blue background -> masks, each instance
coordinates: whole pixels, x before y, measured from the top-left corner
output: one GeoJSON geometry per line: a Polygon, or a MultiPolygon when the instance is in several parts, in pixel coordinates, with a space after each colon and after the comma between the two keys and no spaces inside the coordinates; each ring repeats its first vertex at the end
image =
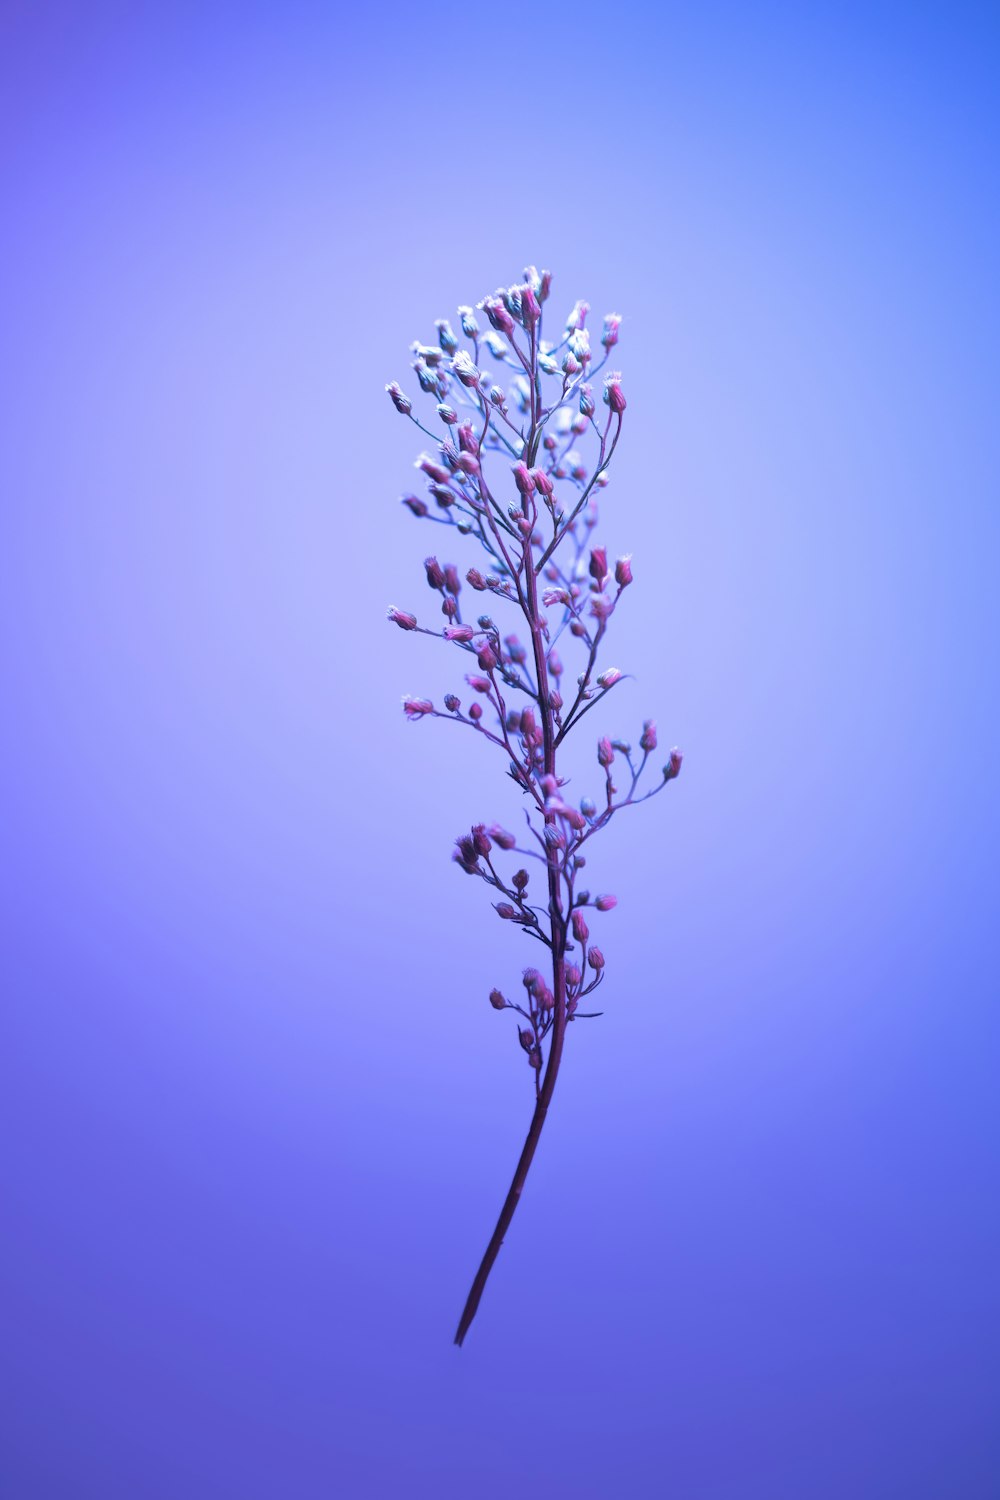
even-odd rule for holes
{"type": "Polygon", "coordinates": [[[2,1494],[12,1500],[676,1496],[680,1500],[986,1500],[999,1494],[996,934],[998,23],[991,7],[577,4],[524,8],[8,4],[0,17],[0,426],[2,1144],[2,1494]],[[382,392],[434,319],[518,276],[527,260],[554,269],[554,304],[620,311],[629,414],[598,538],[634,556],[636,581],[614,623],[612,661],[633,673],[593,729],[634,736],[648,714],[687,757],[678,784],[594,842],[592,884],[621,898],[599,928],[609,967],[603,1020],[574,1028],[549,1124],[519,1213],[464,1350],[450,1339],[528,1124],[532,1085],[509,1024],[486,1004],[491,984],[515,985],[525,947],[448,859],[461,828],[517,810],[499,763],[472,739],[435,722],[403,723],[400,693],[440,693],[456,676],[444,648],[386,625],[387,603],[429,611],[420,560],[438,539],[399,507],[419,444],[382,392]]]}

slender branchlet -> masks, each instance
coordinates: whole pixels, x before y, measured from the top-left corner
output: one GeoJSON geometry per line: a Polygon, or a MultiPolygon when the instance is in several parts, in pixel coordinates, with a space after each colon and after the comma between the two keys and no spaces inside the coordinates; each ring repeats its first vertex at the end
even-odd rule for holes
{"type": "Polygon", "coordinates": [[[601,782],[595,796],[572,801],[557,761],[567,736],[626,676],[605,655],[609,624],[634,576],[629,555],[610,565],[606,548],[595,541],[598,494],[606,488],[627,405],[619,372],[604,370],[619,340],[620,316],[605,316],[598,357],[587,326],[590,305],[580,300],[550,338],[543,337],[552,274],[528,267],[521,282],[458,310],[459,335],[440,318],[434,343],[412,345],[412,368],[429,407],[426,426],[396,381],[386,387],[395,409],[424,432],[432,447],[415,461],[427,495],[407,494],[402,502],[415,517],[451,528],[486,552],[485,564],[464,571],[431,555],[423,562],[427,584],[440,601],[441,628],[425,626],[414,612],[391,606],[387,617],[402,630],[438,636],[465,655],[464,688],[446,694],[441,708],[428,698],[408,696],[402,702],[408,720],[436,717],[464,727],[500,751],[525,804],[524,844],[502,827],[477,824],[457,839],[453,857],[464,872],[481,879],[496,893],[495,912],[546,950],[523,974],[523,996],[511,1000],[497,987],[488,996],[495,1010],[517,1012],[517,1038],[533,1076],[535,1101],[532,1120],[507,1197],[465,1304],[455,1341],[462,1344],[522,1192],[554,1091],[569,1023],[602,1014],[581,1006],[605,980],[605,953],[592,939],[587,914],[610,912],[617,898],[582,888],[586,843],[622,809],[650,799],[680,773],[681,753],[672,749],[657,778],[644,775],[657,747],[656,725],[645,720],[636,751],[622,739],[599,738],[596,756],[601,782]],[[572,686],[566,683],[558,646],[576,648],[580,669],[572,686]],[[459,603],[466,587],[504,622],[459,603]]]}

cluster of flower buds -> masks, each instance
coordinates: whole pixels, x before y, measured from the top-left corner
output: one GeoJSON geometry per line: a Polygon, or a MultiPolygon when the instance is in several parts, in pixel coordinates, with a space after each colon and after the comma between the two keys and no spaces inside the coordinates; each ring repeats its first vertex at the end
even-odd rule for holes
{"type": "MultiPolygon", "coordinates": [[[[618,809],[611,771],[618,753],[636,773],[628,743],[602,735],[596,753],[606,781],[606,806],[601,813],[591,797],[569,802],[548,758],[585,710],[625,679],[618,666],[597,666],[595,656],[621,594],[633,581],[632,559],[626,552],[610,564],[607,547],[590,536],[598,521],[596,495],[605,487],[626,404],[620,373],[603,369],[619,338],[622,319],[616,312],[605,315],[595,359],[586,301],[577,300],[552,343],[543,334],[552,277],[528,266],[521,281],[458,309],[457,320],[436,319],[433,339],[410,346],[417,385],[432,401],[444,435],[434,451],[421,453],[415,464],[427,487],[427,498],[408,494],[402,501],[416,518],[437,520],[480,543],[488,556],[484,568],[442,563],[433,554],[424,560],[427,584],[440,595],[445,624],[436,634],[475,657],[474,669],[464,675],[471,697],[465,712],[458,693],[444,694],[445,713],[486,733],[510,754],[509,774],[534,799],[541,823],[535,832],[545,867],[567,883],[570,900],[563,930],[583,946],[584,962],[599,979],[605,963],[600,950],[592,947],[581,905],[610,912],[616,898],[576,891],[573,882],[586,862],[580,845],[618,809]],[[459,598],[464,581],[475,593],[490,593],[521,610],[528,633],[503,633],[486,614],[474,622],[461,619],[459,598]],[[564,702],[563,665],[554,643],[563,630],[589,654],[574,691],[564,702]],[[600,446],[592,465],[581,446],[593,434],[600,446]],[[600,379],[607,418],[599,418],[593,389],[600,379]],[[499,385],[487,366],[492,360],[508,369],[499,385]],[[526,589],[526,568],[541,577],[536,593],[526,589]]],[[[467,873],[481,874],[502,891],[494,906],[502,920],[538,926],[525,903],[529,872],[521,868],[503,884],[489,860],[491,848],[513,849],[515,839],[501,829],[476,825],[456,842],[455,859],[467,873]]],[[[555,987],[539,979],[529,987],[533,1011],[554,1007],[555,987]]],[[[385,387],[397,412],[416,422],[411,397],[394,381],[385,387]]],[[[403,709],[410,720],[437,713],[431,699],[407,696],[403,709]]],[[[403,631],[421,630],[415,613],[392,606],[387,618],[403,631]]],[[[644,760],[657,746],[655,722],[646,720],[639,742],[644,760]]],[[[525,1049],[540,1067],[540,1034],[531,1032],[525,1049]]],[[[675,750],[663,772],[665,782],[677,776],[682,758],[675,750]]],[[[580,967],[564,992],[578,998],[584,986],[580,967]]],[[[550,891],[550,921],[559,924],[558,907],[550,891]]],[[[498,1009],[509,1005],[496,989],[490,1001],[498,1009]]]]}

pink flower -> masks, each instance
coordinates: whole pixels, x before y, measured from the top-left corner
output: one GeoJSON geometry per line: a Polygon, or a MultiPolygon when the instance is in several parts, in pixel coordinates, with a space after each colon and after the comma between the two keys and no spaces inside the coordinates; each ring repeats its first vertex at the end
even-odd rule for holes
{"type": "Polygon", "coordinates": [[[605,402],[615,414],[620,415],[626,408],[626,399],[621,388],[621,375],[617,371],[605,376],[603,398],[605,402]]]}
{"type": "Polygon", "coordinates": [[[633,582],[633,574],[631,564],[631,556],[627,554],[617,560],[615,567],[615,578],[619,588],[624,588],[633,582]]]}
{"type": "Polygon", "coordinates": [[[595,901],[595,906],[598,911],[605,912],[609,911],[615,908],[618,904],[617,899],[614,895],[608,894],[598,895],[595,901]]]}
{"type": "Polygon", "coordinates": [[[435,711],[431,700],[407,696],[403,700],[404,712],[409,720],[414,721],[435,711]]]}
{"type": "Polygon", "coordinates": [[[402,629],[409,631],[415,629],[417,624],[417,619],[415,615],[401,610],[395,607],[389,607],[387,614],[387,618],[398,625],[402,629]]]}

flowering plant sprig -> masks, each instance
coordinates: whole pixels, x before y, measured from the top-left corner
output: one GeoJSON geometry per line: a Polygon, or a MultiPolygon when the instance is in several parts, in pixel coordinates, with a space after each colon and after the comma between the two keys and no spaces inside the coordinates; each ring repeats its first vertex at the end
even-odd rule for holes
{"type": "Polygon", "coordinates": [[[591,543],[598,522],[597,493],[606,487],[627,404],[618,371],[603,374],[603,411],[594,396],[594,383],[618,343],[621,318],[605,316],[596,364],[587,323],[589,304],[577,301],[554,341],[542,336],[552,274],[527,267],[523,281],[458,310],[461,340],[447,319],[436,321],[436,344],[412,344],[413,368],[420,391],[432,399],[440,429],[424,426],[398,382],[386,386],[395,409],[418,426],[434,447],[415,460],[428,498],[410,493],[402,501],[415,516],[450,528],[477,543],[487,555],[486,572],[469,566],[463,583],[520,617],[527,641],[502,630],[487,611],[463,620],[459,567],[430,556],[424,562],[427,584],[440,598],[443,628],[429,629],[410,611],[391,606],[387,617],[404,631],[439,636],[465,655],[471,700],[447,693],[441,710],[428,698],[407,696],[402,705],[409,721],[435,716],[463,726],[499,749],[525,802],[525,846],[501,826],[477,824],[457,839],[454,858],[465,872],[482,879],[501,898],[492,903],[500,919],[519,927],[546,950],[541,966],[523,969],[523,1002],[491,989],[490,1004],[520,1016],[517,1038],[534,1076],[535,1103],[531,1124],[507,1198],[467,1299],[455,1339],[462,1343],[518,1203],[551,1102],[569,1023],[600,1014],[579,1007],[605,980],[604,951],[592,941],[587,913],[606,913],[617,905],[614,895],[593,895],[579,884],[587,842],[623,808],[648,800],[679,775],[682,754],[672,749],[657,782],[637,793],[658,739],[655,723],[645,720],[636,753],[623,739],[599,738],[596,758],[604,779],[599,798],[570,801],[556,762],[568,734],[622,682],[625,673],[601,662],[609,623],[633,577],[631,557],[622,555],[610,569],[605,547],[591,543]],[[564,637],[580,649],[583,668],[568,688],[557,646],[564,637]],[[529,895],[531,859],[542,865],[540,897],[529,895]],[[515,856],[516,872],[505,875],[498,853],[515,856]],[[582,455],[585,440],[597,451],[588,464],[582,455]]]}

